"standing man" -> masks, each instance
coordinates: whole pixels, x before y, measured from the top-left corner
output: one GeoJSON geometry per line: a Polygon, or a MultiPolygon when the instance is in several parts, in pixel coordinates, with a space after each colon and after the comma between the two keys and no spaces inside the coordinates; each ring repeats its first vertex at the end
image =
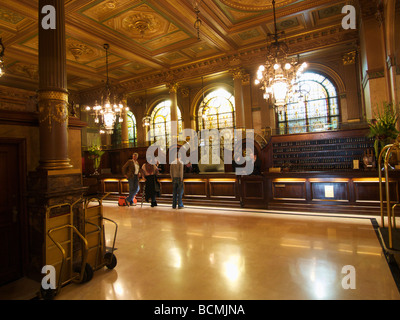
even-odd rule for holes
{"type": "Polygon", "coordinates": [[[178,209],[183,209],[184,207],[182,200],[183,194],[183,174],[184,166],[179,157],[177,152],[176,157],[176,159],[171,163],[170,168],[170,174],[172,179],[173,185],[173,199],[172,208],[176,209],[177,201],[178,203],[178,209]]]}
{"type": "Polygon", "coordinates": [[[139,173],[140,167],[138,161],[137,162],[138,157],[138,153],[133,153],[132,159],[128,160],[124,165],[122,169],[122,172],[124,176],[128,179],[129,187],[129,194],[127,198],[126,197],[125,202],[127,206],[132,205],[136,205],[136,200],[135,196],[139,191],[139,173]]]}

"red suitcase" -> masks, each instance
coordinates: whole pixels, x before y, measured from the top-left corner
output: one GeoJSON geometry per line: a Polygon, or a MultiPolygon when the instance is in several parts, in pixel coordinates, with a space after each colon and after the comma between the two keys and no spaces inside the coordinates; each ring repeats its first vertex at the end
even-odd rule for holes
{"type": "Polygon", "coordinates": [[[125,196],[124,198],[124,196],[120,196],[118,201],[118,205],[121,206],[126,206],[125,196]]]}

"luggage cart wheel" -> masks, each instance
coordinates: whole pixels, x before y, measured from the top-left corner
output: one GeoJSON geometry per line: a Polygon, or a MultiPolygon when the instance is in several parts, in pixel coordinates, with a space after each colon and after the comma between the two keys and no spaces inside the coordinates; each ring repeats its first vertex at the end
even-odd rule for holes
{"type": "Polygon", "coordinates": [[[93,277],[94,273],[93,268],[89,265],[91,264],[86,263],[84,273],[83,279],[82,283],[89,282],[93,277]]]}
{"type": "MultiPolygon", "coordinates": [[[[89,263],[86,263],[84,271],[83,278],[81,283],[85,283],[90,281],[93,277],[94,273],[93,269],[90,265],[89,263]]],[[[80,272],[80,269],[76,267],[74,271],[78,273],[80,272]]]]}
{"type": "Polygon", "coordinates": [[[117,264],[117,260],[115,255],[110,252],[107,252],[104,257],[104,259],[106,262],[106,264],[105,264],[108,269],[114,269],[117,264]]]}
{"type": "Polygon", "coordinates": [[[50,289],[44,289],[41,285],[40,290],[40,296],[45,300],[53,300],[57,294],[57,291],[58,290],[49,288],[50,289]]]}

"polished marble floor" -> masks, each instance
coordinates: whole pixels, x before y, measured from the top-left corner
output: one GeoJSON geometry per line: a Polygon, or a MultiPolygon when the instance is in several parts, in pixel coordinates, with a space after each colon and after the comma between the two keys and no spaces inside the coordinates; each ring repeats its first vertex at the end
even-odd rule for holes
{"type": "MultiPolygon", "coordinates": [[[[163,204],[153,208],[146,204],[141,207],[119,207],[114,203],[104,202],[104,215],[118,223],[116,248],[117,266],[112,271],[106,268],[96,271],[92,280],[84,284],[70,284],[64,287],[55,299],[64,300],[120,300],[124,299],[135,300],[270,300],[300,300],[336,299],[340,300],[363,299],[399,299],[400,295],[370,218],[366,217],[337,216],[310,214],[281,213],[259,210],[249,210],[189,207],[179,210],[163,204]],[[355,288],[346,289],[342,284],[353,284],[355,288]],[[342,273],[344,266],[351,266],[348,273],[342,273]]],[[[113,231],[112,225],[106,224],[106,238],[110,241],[113,231]]]]}

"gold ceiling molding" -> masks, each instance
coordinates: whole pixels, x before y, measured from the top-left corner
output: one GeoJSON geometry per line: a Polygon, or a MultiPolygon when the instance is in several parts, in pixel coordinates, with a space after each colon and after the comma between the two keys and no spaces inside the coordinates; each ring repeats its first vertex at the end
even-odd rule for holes
{"type": "MultiPolygon", "coordinates": [[[[251,63],[264,53],[266,33],[271,31],[270,26],[272,19],[272,2],[256,0],[202,0],[200,10],[204,18],[201,41],[197,41],[196,32],[193,23],[196,16],[192,6],[187,1],[101,0],[67,0],[66,5],[66,49],[68,68],[68,90],[84,91],[96,88],[104,75],[104,55],[100,46],[107,39],[114,49],[110,57],[110,75],[116,82],[164,85],[166,74],[177,74],[180,79],[194,78],[206,72],[221,72],[230,68],[231,57],[240,57],[240,63],[251,63]]],[[[293,51],[303,52],[313,50],[312,45],[328,47],[330,38],[333,47],[339,41],[350,41],[351,36],[339,32],[341,15],[338,10],[332,10],[331,6],[356,2],[358,7],[358,0],[334,2],[330,0],[276,0],[277,6],[278,25],[284,27],[289,44],[293,51]],[[319,10],[327,10],[327,19],[318,19],[319,10]]],[[[37,65],[38,40],[37,33],[37,19],[32,18],[38,11],[34,1],[22,0],[17,2],[12,0],[2,0],[0,7],[17,13],[26,18],[18,22],[20,18],[16,16],[0,20],[0,36],[6,44],[8,54],[5,62],[7,68],[15,65],[9,76],[15,85],[33,88],[36,82],[36,70],[28,65],[37,65]],[[6,22],[7,19],[16,23],[6,22]]],[[[365,12],[376,10],[376,0],[359,0],[365,12]]],[[[129,90],[133,90],[134,86],[128,85],[129,90]]]]}
{"type": "Polygon", "coordinates": [[[122,28],[132,33],[132,35],[140,35],[142,38],[145,34],[148,35],[153,34],[159,31],[161,27],[162,23],[159,18],[155,15],[151,13],[141,12],[136,12],[129,15],[122,20],[122,28]]]}
{"type": "Polygon", "coordinates": [[[26,18],[25,17],[15,12],[5,8],[1,7],[0,8],[0,20],[7,23],[12,25],[16,25],[26,18]]]}
{"type": "Polygon", "coordinates": [[[15,64],[8,66],[6,72],[25,77],[26,78],[32,79],[37,81],[39,77],[38,72],[38,65],[34,65],[20,62],[15,63],[15,64]]]}
{"type": "MultiPolygon", "coordinates": [[[[222,3],[229,7],[239,10],[249,11],[272,10],[272,1],[246,0],[232,0],[220,0],[222,3]]],[[[298,2],[298,0],[276,0],[276,8],[281,7],[289,5],[293,3],[298,2]]]]}
{"type": "MultiPolygon", "coordinates": [[[[235,67],[255,65],[264,61],[267,53],[266,47],[252,49],[235,54],[228,55],[210,59],[176,68],[172,70],[150,74],[120,83],[128,92],[132,92],[158,86],[165,85],[172,77],[177,81],[182,81],[186,79],[190,79],[204,75],[231,70],[235,67]]],[[[319,50],[343,43],[353,42],[357,40],[357,32],[351,31],[342,31],[338,28],[323,29],[318,32],[310,34],[305,34],[300,37],[293,38],[290,46],[291,54],[295,54],[307,52],[312,48],[312,50],[319,50]]]]}
{"type": "Polygon", "coordinates": [[[95,5],[88,4],[82,11],[83,14],[99,22],[108,19],[114,15],[120,13],[120,11],[125,9],[127,5],[131,6],[136,5],[142,1],[137,0],[135,1],[129,0],[106,0],[102,1],[95,5]]]}
{"type": "MultiPolygon", "coordinates": [[[[179,29],[178,27],[147,5],[144,4],[121,13],[112,17],[104,22],[105,25],[133,40],[148,46],[148,43],[153,43],[162,38],[169,37],[171,34],[179,29]]],[[[180,40],[169,39],[168,42],[171,43],[176,42],[180,40]]]]}
{"type": "MultiPolygon", "coordinates": [[[[236,54],[230,54],[188,64],[168,70],[151,72],[148,68],[146,75],[139,74],[132,79],[124,81],[120,83],[126,92],[134,92],[138,90],[164,85],[172,78],[179,80],[191,79],[202,75],[226,71],[232,68],[232,64],[247,65],[264,61],[266,53],[265,47],[244,50],[236,54]]],[[[357,40],[357,32],[349,31],[344,31],[336,27],[326,28],[298,35],[288,37],[288,41],[292,54],[329,47],[341,43],[357,40]]],[[[78,48],[78,49],[85,48],[83,43],[69,38],[67,47],[78,48]]],[[[29,75],[28,69],[20,66],[18,71],[22,74],[29,75]]],[[[85,55],[81,54],[80,59],[85,55]]]]}
{"type": "Polygon", "coordinates": [[[73,44],[68,44],[67,47],[68,49],[72,54],[74,56],[75,60],[80,60],[81,56],[92,56],[93,54],[93,50],[89,48],[85,45],[83,44],[75,43],[73,44]]]}

